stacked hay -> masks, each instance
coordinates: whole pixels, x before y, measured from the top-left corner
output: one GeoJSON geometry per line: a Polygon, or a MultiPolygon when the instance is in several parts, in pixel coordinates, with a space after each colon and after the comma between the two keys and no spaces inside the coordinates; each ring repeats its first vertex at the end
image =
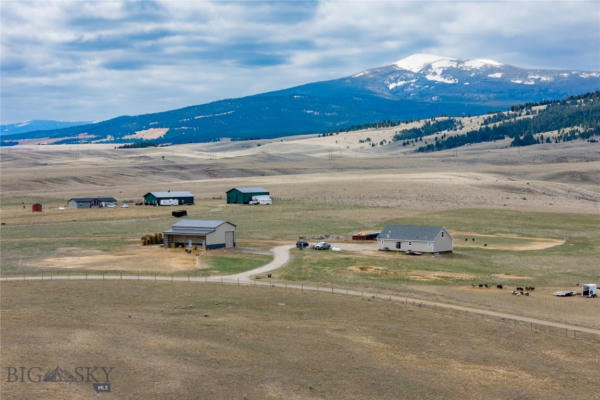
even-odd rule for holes
{"type": "Polygon", "coordinates": [[[161,244],[163,243],[163,234],[161,233],[156,233],[152,234],[148,234],[141,237],[141,244],[144,246],[148,245],[161,244]]]}

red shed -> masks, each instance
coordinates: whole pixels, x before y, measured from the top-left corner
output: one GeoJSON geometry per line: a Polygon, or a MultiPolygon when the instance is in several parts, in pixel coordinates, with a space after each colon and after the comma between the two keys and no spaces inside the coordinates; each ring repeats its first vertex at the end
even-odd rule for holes
{"type": "Polygon", "coordinates": [[[32,212],[42,212],[42,204],[40,203],[36,203],[32,205],[32,212]]]}

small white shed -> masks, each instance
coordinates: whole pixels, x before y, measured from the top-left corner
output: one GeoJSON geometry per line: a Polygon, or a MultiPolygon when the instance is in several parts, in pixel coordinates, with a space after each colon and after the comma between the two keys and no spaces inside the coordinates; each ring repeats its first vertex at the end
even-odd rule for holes
{"type": "Polygon", "coordinates": [[[583,284],[582,287],[582,297],[597,297],[597,284],[583,284]]]}

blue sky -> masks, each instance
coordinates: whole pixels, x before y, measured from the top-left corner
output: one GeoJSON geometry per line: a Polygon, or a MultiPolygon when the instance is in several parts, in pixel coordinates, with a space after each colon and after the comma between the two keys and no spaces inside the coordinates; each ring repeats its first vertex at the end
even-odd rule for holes
{"type": "Polygon", "coordinates": [[[342,77],[373,67],[388,65],[412,53],[428,53],[461,58],[486,58],[517,66],[561,69],[600,70],[600,1],[514,1],[462,2],[440,1],[194,1],[180,0],[114,1],[56,0],[52,1],[2,0],[0,4],[1,112],[2,124],[34,119],[77,120],[102,120],[121,115],[133,115],[167,110],[225,98],[238,97],[315,81],[342,77]]]}

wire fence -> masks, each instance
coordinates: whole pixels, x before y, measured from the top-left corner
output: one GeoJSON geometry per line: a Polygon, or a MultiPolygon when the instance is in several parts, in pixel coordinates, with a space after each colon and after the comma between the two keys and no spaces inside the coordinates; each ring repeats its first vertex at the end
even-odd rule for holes
{"type": "Polygon", "coordinates": [[[570,339],[600,343],[600,334],[594,333],[595,329],[591,328],[569,326],[564,324],[511,315],[446,303],[442,303],[401,296],[387,292],[375,292],[358,288],[344,288],[327,285],[320,286],[316,283],[306,284],[302,282],[271,282],[260,279],[246,280],[224,276],[211,276],[153,274],[141,273],[132,274],[120,272],[116,273],[60,272],[45,272],[34,274],[3,274],[0,279],[5,282],[56,281],[75,280],[112,281],[122,280],[131,281],[194,282],[251,287],[268,287],[285,291],[292,290],[303,292],[307,291],[326,294],[352,296],[366,299],[370,301],[375,300],[374,304],[385,302],[397,304],[414,309],[426,308],[435,312],[446,314],[450,313],[466,320],[480,320],[490,322],[501,322],[506,326],[523,331],[527,331],[533,334],[546,334],[570,339]]]}

